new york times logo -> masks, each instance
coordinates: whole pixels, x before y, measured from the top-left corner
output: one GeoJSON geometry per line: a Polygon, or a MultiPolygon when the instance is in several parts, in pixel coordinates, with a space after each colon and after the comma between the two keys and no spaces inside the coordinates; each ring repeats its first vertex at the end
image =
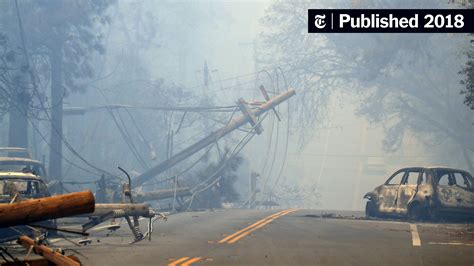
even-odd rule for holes
{"type": "Polygon", "coordinates": [[[348,33],[352,32],[357,33],[416,33],[429,32],[433,33],[440,32],[450,32],[454,33],[459,32],[470,33],[474,32],[474,9],[442,9],[438,10],[426,9],[384,9],[380,10],[372,9],[324,9],[320,10],[312,9],[308,9],[308,33],[348,33]]]}
{"type": "Polygon", "coordinates": [[[325,19],[326,19],[326,15],[324,14],[322,15],[315,15],[315,19],[314,24],[316,28],[321,29],[325,28],[326,24],[325,19]]]}

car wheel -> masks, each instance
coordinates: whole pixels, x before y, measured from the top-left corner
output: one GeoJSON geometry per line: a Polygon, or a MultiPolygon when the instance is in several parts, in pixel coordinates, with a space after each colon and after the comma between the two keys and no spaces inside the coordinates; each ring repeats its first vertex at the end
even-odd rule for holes
{"type": "Polygon", "coordinates": [[[413,203],[415,204],[410,205],[408,209],[408,216],[409,220],[414,221],[418,221],[426,219],[426,212],[422,206],[418,203],[413,203]]]}
{"type": "Polygon", "coordinates": [[[369,200],[370,201],[367,201],[365,209],[365,213],[367,218],[373,218],[377,217],[378,211],[377,213],[376,205],[373,201],[369,200]]]}

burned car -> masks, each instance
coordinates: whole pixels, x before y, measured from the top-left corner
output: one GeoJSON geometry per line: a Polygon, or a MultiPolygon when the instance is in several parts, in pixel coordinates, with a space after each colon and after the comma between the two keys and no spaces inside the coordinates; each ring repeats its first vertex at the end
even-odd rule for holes
{"type": "Polygon", "coordinates": [[[462,170],[443,167],[412,167],[398,170],[388,178],[386,182],[365,195],[364,198],[368,200],[366,204],[366,213],[367,217],[379,217],[390,216],[407,217],[412,220],[435,219],[446,217],[461,217],[474,219],[474,180],[470,173],[462,170]]]}
{"type": "MultiPolygon", "coordinates": [[[[31,173],[13,172],[2,172],[0,174],[0,204],[8,204],[11,202],[46,197],[51,196],[46,185],[40,177],[31,173]]],[[[32,236],[45,230],[34,229],[28,226],[16,226],[14,227],[0,229],[0,243],[15,240],[20,233],[32,236]]],[[[56,228],[56,220],[47,220],[42,222],[31,224],[34,225],[38,225],[49,228],[56,228]]]]}
{"type": "Polygon", "coordinates": [[[0,147],[0,157],[9,157],[28,158],[32,158],[31,154],[29,150],[25,148],[15,147],[0,147]]]}
{"type": "Polygon", "coordinates": [[[47,179],[46,171],[44,165],[39,161],[28,158],[14,157],[0,157],[0,172],[9,172],[30,173],[34,175],[38,176],[44,179],[47,179]]]}
{"type": "Polygon", "coordinates": [[[0,203],[9,203],[16,196],[19,200],[24,199],[34,199],[39,198],[46,197],[50,196],[46,185],[41,178],[31,173],[9,172],[0,172],[0,203]]]}

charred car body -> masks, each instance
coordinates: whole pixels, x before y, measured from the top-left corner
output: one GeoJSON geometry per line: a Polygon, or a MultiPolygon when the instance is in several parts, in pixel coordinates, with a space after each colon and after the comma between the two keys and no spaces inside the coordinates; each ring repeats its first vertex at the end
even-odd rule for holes
{"type": "MultiPolygon", "coordinates": [[[[49,190],[45,183],[46,172],[44,166],[41,162],[29,158],[29,153],[23,149],[1,148],[0,152],[8,152],[8,156],[14,155],[21,157],[0,157],[0,204],[7,204],[14,201],[19,201],[23,200],[41,198],[50,196],[49,190]]],[[[20,234],[33,236],[40,232],[44,232],[44,230],[38,229],[28,226],[17,226],[13,227],[0,229],[0,242],[11,241],[17,239],[20,234]]],[[[35,224],[44,227],[56,229],[56,220],[47,220],[35,224]]]]}
{"type": "MultiPolygon", "coordinates": [[[[19,201],[27,199],[33,199],[51,196],[46,185],[40,177],[31,173],[13,172],[0,172],[0,203],[7,204],[13,201],[19,201]]],[[[13,227],[0,229],[0,243],[17,239],[20,234],[32,236],[36,235],[38,232],[42,232],[45,230],[37,229],[27,226],[17,226],[13,227]]],[[[47,220],[34,224],[49,228],[56,228],[56,220],[47,220]]]]}
{"type": "Polygon", "coordinates": [[[365,195],[364,198],[368,200],[366,204],[366,216],[371,217],[395,216],[402,217],[408,217],[413,220],[428,219],[436,219],[446,217],[460,217],[474,219],[474,180],[470,173],[462,170],[443,167],[412,167],[398,170],[388,178],[386,182],[365,195]]]}
{"type": "Polygon", "coordinates": [[[16,147],[0,147],[0,157],[10,157],[27,158],[31,159],[32,158],[31,154],[28,149],[24,148],[16,147]]]}
{"type": "Polygon", "coordinates": [[[43,179],[43,180],[47,179],[46,172],[44,165],[39,161],[28,158],[14,157],[0,157],[0,172],[9,172],[30,173],[43,179]]]}
{"type": "Polygon", "coordinates": [[[46,185],[41,178],[35,175],[30,173],[10,172],[0,172],[0,203],[10,203],[15,197],[19,200],[24,199],[34,199],[39,198],[46,197],[50,196],[46,185]]]}

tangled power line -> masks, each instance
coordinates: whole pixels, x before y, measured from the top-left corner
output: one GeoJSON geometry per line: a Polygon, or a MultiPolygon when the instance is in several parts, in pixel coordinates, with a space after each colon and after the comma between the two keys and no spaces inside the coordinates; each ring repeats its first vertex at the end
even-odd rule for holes
{"type": "MultiPolygon", "coordinates": [[[[236,105],[226,106],[194,107],[166,106],[147,106],[113,105],[109,105],[105,106],[98,106],[88,108],[92,110],[105,109],[110,115],[118,130],[132,154],[141,166],[145,169],[149,167],[147,163],[141,155],[137,147],[133,142],[132,134],[128,131],[124,119],[118,110],[124,108],[142,140],[147,143],[146,139],[129,110],[132,109],[145,109],[163,111],[171,111],[184,112],[182,120],[184,120],[186,112],[195,112],[199,113],[212,112],[230,112],[235,113],[236,105]]],[[[36,124],[29,120],[33,129],[50,148],[50,151],[60,155],[62,160],[75,167],[90,174],[106,174],[114,178],[115,175],[91,163],[77,151],[53,123],[49,111],[53,109],[41,95],[37,87],[34,70],[31,66],[24,35],[20,12],[17,0],[15,0],[15,4],[23,49],[25,54],[32,83],[33,83],[33,93],[39,100],[40,105],[48,121],[51,125],[52,132],[58,134],[67,149],[84,164],[89,168],[84,167],[64,156],[61,151],[55,150],[36,124]]],[[[275,182],[270,187],[270,194],[271,196],[281,180],[286,161],[287,156],[290,131],[290,106],[288,102],[288,118],[286,135],[282,162],[278,170],[274,169],[277,158],[278,148],[280,144],[280,125],[275,123],[275,116],[271,119],[270,136],[267,147],[265,159],[261,173],[265,176],[264,189],[273,174],[275,182]],[[273,155],[269,155],[273,149],[273,155]]],[[[260,78],[259,75],[266,74],[269,78],[272,85],[272,90],[274,94],[280,92],[279,77],[281,74],[286,88],[289,88],[284,71],[280,68],[275,69],[276,83],[274,87],[274,80],[270,72],[264,70],[242,75],[231,77],[213,82],[216,84],[221,83],[221,88],[207,92],[209,93],[228,90],[247,84],[253,83],[257,84],[260,78]],[[228,81],[255,76],[255,78],[235,85],[224,87],[222,85],[222,81],[228,81]]],[[[194,196],[208,189],[217,183],[221,177],[218,173],[224,169],[226,164],[230,159],[235,157],[253,137],[255,133],[255,127],[253,127],[238,143],[230,154],[226,158],[217,171],[202,183],[195,186],[192,190],[194,196]]],[[[183,171],[173,176],[175,178],[183,174],[193,168],[200,160],[200,158],[183,171]]],[[[195,86],[187,88],[191,90],[203,86],[195,86]]],[[[266,118],[262,117],[259,121],[258,126],[266,118]]],[[[205,155],[211,150],[212,146],[203,154],[205,155]]]]}
{"type": "MultiPolygon", "coordinates": [[[[31,65],[27,47],[25,42],[24,31],[22,21],[18,4],[18,0],[15,0],[15,7],[20,31],[20,35],[22,44],[22,48],[25,54],[28,71],[30,74],[33,90],[33,92],[37,97],[40,103],[41,108],[39,109],[43,110],[47,118],[51,125],[51,129],[54,130],[54,133],[58,134],[62,141],[66,146],[71,153],[88,166],[93,169],[101,173],[105,173],[113,177],[114,175],[92,164],[77,152],[54,125],[50,116],[47,110],[51,110],[51,107],[46,108],[45,101],[38,90],[34,73],[34,69],[31,65]]],[[[50,148],[50,152],[53,152],[60,156],[65,161],[79,169],[80,169],[89,173],[93,173],[92,171],[88,170],[81,166],[64,157],[62,153],[53,148],[51,144],[47,140],[45,136],[41,132],[37,126],[30,120],[29,121],[35,132],[37,132],[43,140],[50,148]]],[[[20,108],[20,107],[16,105],[16,108],[20,108]]],[[[26,117],[28,115],[25,113],[26,117]]]]}

